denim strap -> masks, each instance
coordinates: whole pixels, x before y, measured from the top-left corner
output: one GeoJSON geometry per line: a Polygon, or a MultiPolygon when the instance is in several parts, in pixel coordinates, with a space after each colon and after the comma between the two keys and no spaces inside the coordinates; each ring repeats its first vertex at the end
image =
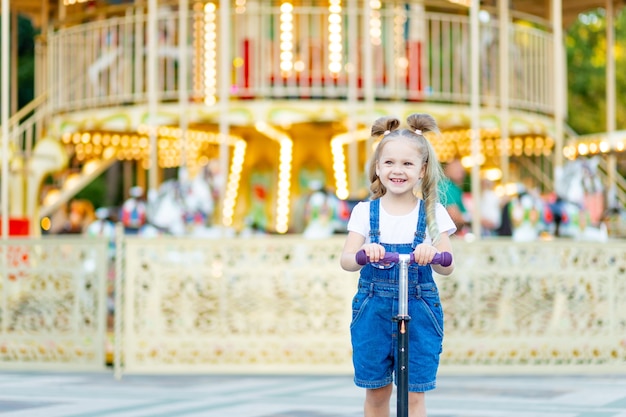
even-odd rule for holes
{"type": "Polygon", "coordinates": [[[376,199],[370,201],[370,211],[369,216],[370,226],[370,230],[369,234],[371,243],[380,243],[379,216],[380,199],[376,199]]]}
{"type": "Polygon", "coordinates": [[[426,215],[425,204],[424,200],[419,200],[419,212],[417,226],[413,243],[412,246],[414,250],[417,245],[423,242],[426,236],[426,226],[427,224],[426,219],[426,215]]]}

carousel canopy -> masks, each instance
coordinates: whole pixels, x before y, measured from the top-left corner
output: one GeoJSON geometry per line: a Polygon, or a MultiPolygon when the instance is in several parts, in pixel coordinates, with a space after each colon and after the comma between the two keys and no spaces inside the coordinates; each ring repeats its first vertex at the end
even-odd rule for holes
{"type": "MultiPolygon", "coordinates": [[[[43,12],[47,3],[50,21],[58,21],[58,14],[59,5],[65,3],[69,12],[71,8],[76,8],[79,13],[84,11],[85,7],[101,6],[107,4],[111,5],[123,3],[131,4],[133,1],[108,0],[92,1],[80,0],[10,0],[12,10],[16,10],[20,13],[28,15],[38,27],[43,21],[43,12]]],[[[606,7],[607,0],[562,0],[563,22],[565,27],[574,21],[579,14],[592,9],[606,7]]],[[[511,9],[549,20],[551,13],[551,0],[511,0],[511,9]]],[[[463,1],[455,0],[424,0],[427,5],[441,6],[445,4],[469,4],[470,0],[463,1]]],[[[489,0],[480,2],[484,5],[497,6],[499,0],[489,0]]],[[[626,4],[626,0],[613,0],[615,7],[618,8],[626,4]]],[[[159,0],[159,4],[172,3],[172,1],[159,0]]],[[[146,3],[141,0],[136,0],[135,3],[146,3]]]]}
{"type": "MultiPolygon", "coordinates": [[[[607,0],[562,0],[562,8],[563,12],[562,16],[564,25],[567,26],[573,22],[579,14],[597,8],[605,8],[607,5],[607,0]]],[[[549,19],[551,14],[551,0],[512,0],[512,9],[518,11],[526,13],[546,19],[549,19]]],[[[613,4],[618,8],[626,4],[626,0],[613,0],[613,4]]],[[[497,4],[497,0],[492,0],[492,3],[497,4]]]]}

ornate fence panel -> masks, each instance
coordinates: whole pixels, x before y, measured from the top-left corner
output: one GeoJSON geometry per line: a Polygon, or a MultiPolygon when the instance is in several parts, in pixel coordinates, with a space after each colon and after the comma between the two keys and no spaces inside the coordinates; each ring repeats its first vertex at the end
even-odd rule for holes
{"type": "MultiPolygon", "coordinates": [[[[338,261],[344,239],[305,240],[299,237],[263,237],[256,239],[182,239],[161,237],[156,239],[122,238],[118,261],[119,280],[116,321],[116,365],[124,364],[123,372],[351,373],[351,354],[349,338],[350,302],[355,291],[358,274],[341,271],[338,261]]],[[[603,244],[556,240],[551,242],[517,243],[506,240],[486,240],[472,243],[454,241],[456,270],[450,277],[437,277],[446,317],[442,372],[626,372],[626,244],[620,241],[603,244]]],[[[12,239],[0,243],[0,366],[4,369],[102,369],[105,363],[107,242],[96,239],[70,238],[12,239]]]]}
{"type": "Polygon", "coordinates": [[[86,370],[105,369],[106,305],[106,257],[107,243],[103,240],[75,238],[11,239],[0,243],[0,369],[33,369],[86,370]]]}
{"type": "Polygon", "coordinates": [[[577,372],[584,370],[626,372],[626,246],[621,242],[612,242],[608,245],[560,240],[549,242],[520,243],[487,240],[480,242],[454,245],[457,265],[453,276],[439,280],[446,317],[446,335],[443,354],[444,368],[458,370],[524,371],[577,372]]]}
{"type": "Polygon", "coordinates": [[[220,240],[161,238],[152,240],[128,238],[125,243],[125,270],[122,307],[124,314],[115,318],[122,321],[122,339],[115,342],[121,343],[124,372],[272,372],[287,373],[306,372],[325,373],[350,372],[351,355],[348,329],[351,315],[350,298],[356,287],[356,276],[340,269],[339,262],[342,240],[307,241],[301,238],[281,237],[265,237],[256,239],[234,239],[220,240]]]}
{"type": "MultiPolygon", "coordinates": [[[[265,237],[257,239],[204,240],[159,238],[154,240],[126,239],[124,290],[123,338],[119,339],[125,372],[344,373],[352,372],[349,336],[350,304],[359,274],[341,271],[338,259],[343,243],[343,237],[317,241],[293,237],[265,237]]],[[[506,240],[487,240],[473,243],[454,241],[456,269],[450,277],[437,277],[446,315],[446,333],[442,358],[442,372],[580,372],[585,371],[626,372],[626,284],[626,244],[613,242],[610,246],[561,240],[552,242],[516,243],[506,240]]]]}

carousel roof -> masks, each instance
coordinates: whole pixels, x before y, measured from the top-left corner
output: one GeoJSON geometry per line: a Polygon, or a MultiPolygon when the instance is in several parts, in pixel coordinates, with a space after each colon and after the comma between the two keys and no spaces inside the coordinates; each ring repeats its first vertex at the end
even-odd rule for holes
{"type": "MultiPolygon", "coordinates": [[[[567,26],[575,20],[579,14],[597,8],[605,8],[607,4],[607,0],[562,0],[562,7],[563,13],[562,17],[564,26],[567,26]]],[[[512,9],[518,11],[526,13],[546,19],[549,19],[551,14],[551,0],[511,0],[512,5],[512,9]]],[[[626,5],[626,0],[613,0],[616,9],[626,5]]]]}
{"type": "MultiPolygon", "coordinates": [[[[51,20],[56,21],[57,12],[59,5],[63,0],[10,0],[12,10],[16,10],[20,13],[27,15],[32,19],[35,26],[40,26],[42,19],[42,13],[43,7],[47,2],[51,20]]],[[[597,8],[605,8],[608,0],[562,0],[563,18],[564,25],[567,26],[573,22],[579,14],[597,8]]],[[[551,0],[510,0],[512,5],[511,9],[545,19],[549,19],[551,12],[551,0]]],[[[426,0],[426,4],[432,4],[440,6],[447,4],[469,3],[469,0],[465,1],[453,0],[426,0]]],[[[73,0],[73,5],[67,7],[78,7],[82,5],[80,12],[84,12],[84,7],[88,4],[92,7],[94,3],[93,1],[83,3],[79,0],[73,0]]],[[[498,0],[483,0],[481,4],[493,6],[497,6],[498,0]]],[[[626,5],[626,0],[612,0],[616,8],[626,5]]],[[[114,4],[121,4],[119,0],[108,2],[114,4]]],[[[170,1],[165,1],[161,0],[160,3],[173,3],[170,1]]],[[[128,0],[128,4],[132,3],[128,0]]]]}
{"type": "Polygon", "coordinates": [[[43,9],[47,2],[50,16],[55,16],[57,15],[56,11],[60,0],[10,0],[10,8],[12,12],[16,11],[20,14],[28,16],[36,27],[40,27],[42,23],[43,13],[43,9]]]}

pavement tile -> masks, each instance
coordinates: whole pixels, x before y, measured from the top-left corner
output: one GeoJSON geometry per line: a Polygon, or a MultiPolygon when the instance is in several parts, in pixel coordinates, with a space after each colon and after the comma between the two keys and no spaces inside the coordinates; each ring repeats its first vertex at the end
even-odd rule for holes
{"type": "MultiPolygon", "coordinates": [[[[208,375],[127,375],[117,381],[110,372],[91,373],[17,372],[0,372],[0,417],[232,417],[362,417],[364,390],[355,387],[350,375],[332,376],[208,375]]],[[[470,376],[440,375],[437,389],[427,394],[427,406],[430,417],[626,417],[626,375],[532,376],[470,376]]],[[[391,398],[391,416],[395,415],[395,398],[391,398]]]]}

